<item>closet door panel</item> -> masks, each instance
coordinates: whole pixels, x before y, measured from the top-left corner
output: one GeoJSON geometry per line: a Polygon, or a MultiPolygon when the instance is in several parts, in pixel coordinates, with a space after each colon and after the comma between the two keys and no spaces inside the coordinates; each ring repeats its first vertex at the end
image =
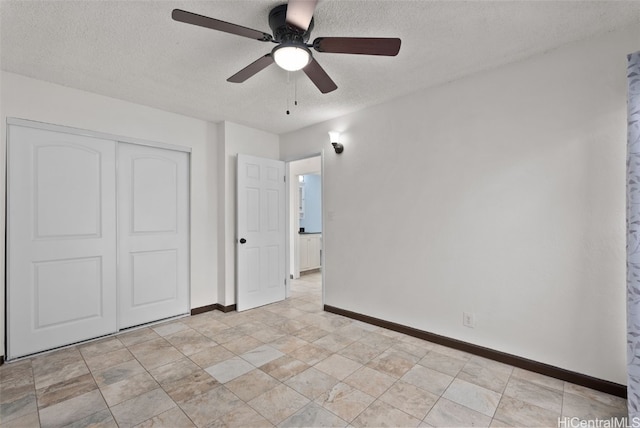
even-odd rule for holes
{"type": "Polygon", "coordinates": [[[115,204],[115,141],[20,126],[10,125],[8,134],[7,277],[8,311],[8,358],[14,358],[115,332],[117,328],[116,315],[116,227],[115,204]]]}
{"type": "Polygon", "coordinates": [[[119,328],[125,328],[189,312],[189,154],[152,147],[120,143],[118,147],[118,246],[119,328]]]}

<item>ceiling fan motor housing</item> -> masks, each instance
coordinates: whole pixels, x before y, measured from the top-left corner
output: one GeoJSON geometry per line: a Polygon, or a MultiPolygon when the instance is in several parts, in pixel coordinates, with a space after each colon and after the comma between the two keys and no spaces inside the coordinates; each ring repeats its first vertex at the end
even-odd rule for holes
{"type": "Polygon", "coordinates": [[[314,22],[312,18],[307,29],[303,30],[286,23],[287,4],[282,4],[271,10],[269,14],[269,25],[273,33],[273,41],[279,43],[287,42],[305,44],[309,39],[314,26],[314,22]]]}

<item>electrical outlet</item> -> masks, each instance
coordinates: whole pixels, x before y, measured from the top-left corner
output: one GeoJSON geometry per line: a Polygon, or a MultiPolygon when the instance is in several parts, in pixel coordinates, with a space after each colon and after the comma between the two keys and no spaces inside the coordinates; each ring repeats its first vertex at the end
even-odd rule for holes
{"type": "Polygon", "coordinates": [[[463,312],[463,325],[470,328],[474,328],[475,326],[475,314],[467,312],[463,312]]]}

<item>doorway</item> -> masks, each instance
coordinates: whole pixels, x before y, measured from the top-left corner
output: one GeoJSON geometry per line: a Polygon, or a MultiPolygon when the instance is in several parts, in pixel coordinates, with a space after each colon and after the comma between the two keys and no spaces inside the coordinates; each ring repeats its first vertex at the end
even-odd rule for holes
{"type": "MultiPolygon", "coordinates": [[[[306,286],[316,286],[321,293],[323,280],[324,257],[323,250],[323,192],[322,185],[323,163],[321,154],[316,154],[309,157],[291,161],[287,163],[288,186],[288,206],[287,215],[288,233],[287,246],[288,256],[287,260],[289,279],[299,284],[302,280],[306,286]]],[[[287,297],[291,296],[291,285],[287,290],[287,297]]]]}

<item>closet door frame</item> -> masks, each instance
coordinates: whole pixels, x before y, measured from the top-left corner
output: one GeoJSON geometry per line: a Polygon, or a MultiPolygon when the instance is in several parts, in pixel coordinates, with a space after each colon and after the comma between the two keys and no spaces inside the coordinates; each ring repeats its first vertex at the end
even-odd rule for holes
{"type": "MultiPolygon", "coordinates": [[[[176,145],[153,141],[100,132],[60,125],[18,118],[8,117],[6,120],[7,131],[10,126],[17,126],[81,136],[113,141],[117,148],[118,143],[124,143],[157,148],[187,153],[188,155],[187,165],[188,169],[188,217],[187,221],[188,233],[188,288],[187,292],[188,306],[190,309],[191,293],[191,179],[191,147],[176,145]]],[[[10,256],[10,243],[7,241],[5,248],[5,292],[9,293],[8,271],[9,267],[8,260],[10,256]]],[[[5,205],[8,209],[9,175],[9,156],[6,156],[7,179],[5,185],[5,205]]],[[[119,315],[116,313],[116,330],[112,333],[117,333],[121,329],[120,324],[119,315]]],[[[5,216],[5,236],[8,238],[9,217],[5,216]]],[[[5,343],[9,343],[9,327],[5,323],[5,343]]],[[[5,302],[5,315],[8,321],[8,298],[5,302]]],[[[10,144],[7,137],[6,151],[8,155],[8,152],[10,144]]],[[[116,194],[116,210],[117,208],[117,192],[116,194]]],[[[71,344],[62,344],[59,346],[66,346],[71,344]]],[[[116,163],[116,178],[118,168],[116,163]]],[[[7,354],[9,350],[4,350],[7,354]]],[[[17,358],[21,356],[14,356],[17,358]]]]}

